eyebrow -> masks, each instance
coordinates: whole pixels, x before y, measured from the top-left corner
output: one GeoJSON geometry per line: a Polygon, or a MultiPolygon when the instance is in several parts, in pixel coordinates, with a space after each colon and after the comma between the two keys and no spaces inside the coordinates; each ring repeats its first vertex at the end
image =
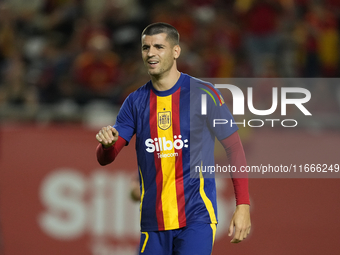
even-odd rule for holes
{"type": "Polygon", "coordinates": [[[165,45],[163,44],[154,44],[155,47],[161,47],[161,46],[165,47],[165,45]]]}
{"type": "MultiPolygon", "coordinates": [[[[165,45],[163,44],[155,44],[152,46],[157,47],[165,47],[165,45]]],[[[143,44],[142,47],[150,47],[150,45],[148,44],[143,44]]]]}

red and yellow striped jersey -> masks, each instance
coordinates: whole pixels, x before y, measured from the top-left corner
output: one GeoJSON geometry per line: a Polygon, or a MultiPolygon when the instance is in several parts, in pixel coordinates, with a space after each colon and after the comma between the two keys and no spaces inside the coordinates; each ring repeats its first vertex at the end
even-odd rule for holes
{"type": "Polygon", "coordinates": [[[233,119],[226,105],[222,101],[219,93],[212,85],[206,84],[186,74],[182,74],[176,84],[169,91],[158,91],[154,89],[150,81],[127,97],[120,110],[114,127],[118,130],[120,136],[129,142],[133,135],[136,134],[136,147],[140,181],[141,185],[141,201],[140,205],[141,223],[141,231],[169,230],[183,227],[193,222],[217,223],[217,213],[215,180],[211,178],[203,178],[202,174],[198,174],[196,179],[189,173],[198,167],[214,164],[214,145],[215,137],[221,140],[229,136],[237,130],[237,126],[230,127],[226,125],[215,130],[212,126],[211,118],[217,118],[233,119]],[[212,98],[208,102],[209,114],[201,116],[201,110],[195,103],[200,103],[200,95],[208,91],[212,98]],[[192,82],[200,84],[203,89],[192,88],[192,82]],[[220,104],[216,104],[216,99],[220,104]]]}

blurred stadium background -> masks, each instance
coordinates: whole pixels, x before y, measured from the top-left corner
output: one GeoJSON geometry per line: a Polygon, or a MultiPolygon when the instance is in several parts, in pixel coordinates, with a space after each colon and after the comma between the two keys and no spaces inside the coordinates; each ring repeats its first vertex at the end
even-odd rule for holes
{"type": "MultiPolygon", "coordinates": [[[[322,81],[304,85],[313,95],[307,106],[314,116],[292,129],[263,127],[257,129],[239,128],[249,165],[270,164],[339,164],[340,124],[340,86],[330,80],[340,76],[339,53],[340,19],[340,0],[188,0],[184,1],[124,0],[0,0],[0,255],[58,255],[78,254],[101,255],[137,255],[139,224],[138,204],[130,199],[131,182],[137,177],[134,143],[124,149],[115,164],[104,167],[98,165],[95,158],[95,132],[104,125],[113,124],[119,107],[127,95],[148,80],[140,55],[140,32],[149,23],[161,21],[174,25],[180,31],[182,52],[179,62],[179,70],[197,77],[211,77],[308,78],[323,77],[322,81]]],[[[213,255],[236,254],[297,254],[339,254],[340,179],[298,179],[250,179],[253,229],[249,239],[238,245],[230,245],[226,232],[234,208],[233,189],[229,179],[217,179],[219,198],[219,225],[213,255]]],[[[271,104],[271,87],[261,84],[254,88],[254,103],[268,108],[271,104]]],[[[217,145],[216,152],[217,161],[222,159],[224,153],[217,145]]]]}

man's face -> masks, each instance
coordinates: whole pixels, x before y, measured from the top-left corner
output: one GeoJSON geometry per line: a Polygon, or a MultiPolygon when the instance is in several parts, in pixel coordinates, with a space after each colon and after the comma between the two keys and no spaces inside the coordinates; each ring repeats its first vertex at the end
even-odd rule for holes
{"type": "Polygon", "coordinates": [[[163,33],[153,35],[143,35],[142,40],[142,56],[144,63],[147,68],[150,75],[155,76],[160,76],[169,71],[173,67],[175,60],[179,55],[178,45],[172,45],[167,39],[166,41],[167,34],[163,33]]]}

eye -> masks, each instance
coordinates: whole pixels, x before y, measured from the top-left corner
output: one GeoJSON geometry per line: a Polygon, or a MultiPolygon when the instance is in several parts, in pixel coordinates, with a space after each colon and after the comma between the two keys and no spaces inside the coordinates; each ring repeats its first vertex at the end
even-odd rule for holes
{"type": "Polygon", "coordinates": [[[149,49],[149,46],[143,46],[142,49],[143,51],[149,49]]]}

